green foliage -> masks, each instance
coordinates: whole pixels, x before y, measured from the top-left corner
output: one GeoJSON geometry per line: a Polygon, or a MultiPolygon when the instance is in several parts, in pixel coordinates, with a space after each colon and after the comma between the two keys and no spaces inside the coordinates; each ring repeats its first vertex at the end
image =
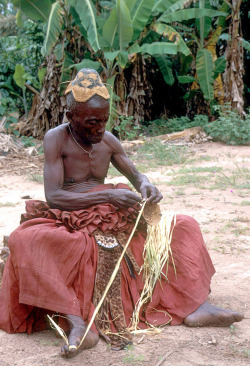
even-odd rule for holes
{"type": "Polygon", "coordinates": [[[250,110],[243,120],[238,113],[234,110],[232,110],[230,106],[227,105],[222,107],[220,106],[213,107],[218,111],[219,115],[218,119],[208,125],[204,126],[205,132],[211,136],[215,141],[221,141],[228,144],[233,145],[250,145],[250,110]]]}
{"type": "Polygon", "coordinates": [[[19,7],[26,16],[34,21],[40,21],[38,20],[47,21],[47,18],[48,19],[53,1],[54,0],[42,0],[44,1],[38,0],[34,0],[30,1],[24,0],[12,0],[13,4],[17,7],[19,7]]]}
{"type": "Polygon", "coordinates": [[[78,0],[69,0],[69,4],[73,7],[78,14],[82,25],[85,30],[87,33],[88,41],[95,52],[100,49],[96,21],[96,11],[94,6],[91,0],[86,0],[82,1],[78,0]]]}
{"type": "Polygon", "coordinates": [[[210,100],[214,99],[213,84],[214,79],[213,78],[213,68],[214,70],[213,58],[211,52],[205,49],[199,49],[197,53],[196,60],[196,68],[199,81],[200,87],[204,95],[204,99],[210,100]]]}
{"type": "Polygon", "coordinates": [[[154,56],[158,65],[165,81],[169,86],[173,85],[175,80],[173,75],[172,68],[172,63],[169,56],[167,55],[161,54],[159,54],[154,56]]]}
{"type": "Polygon", "coordinates": [[[133,116],[126,117],[124,116],[119,116],[118,121],[119,119],[119,123],[115,128],[114,126],[114,131],[117,132],[118,136],[120,140],[133,140],[137,138],[140,127],[138,126],[133,126],[132,120],[133,122],[133,116]]]}
{"type": "MultiPolygon", "coordinates": [[[[24,81],[38,89],[40,89],[41,83],[38,78],[38,72],[39,66],[42,62],[41,47],[44,37],[41,25],[37,22],[35,23],[29,20],[25,20],[23,28],[17,28],[17,35],[0,37],[0,95],[1,99],[0,114],[0,120],[2,116],[7,117],[7,122],[5,125],[8,130],[10,124],[17,122],[17,111],[22,115],[25,111],[25,107],[22,92],[14,79],[14,74],[17,70],[17,75],[21,75],[18,69],[21,66],[15,67],[19,64],[25,69],[20,80],[16,82],[21,81],[22,87],[24,81]],[[13,115],[15,112],[15,118],[13,115]]],[[[27,105],[31,106],[33,96],[30,92],[26,93],[27,105]]]]}
{"type": "Polygon", "coordinates": [[[24,67],[20,64],[17,64],[15,67],[15,72],[13,76],[14,79],[17,85],[22,89],[26,88],[25,87],[26,80],[25,75],[25,71],[24,67]]]}
{"type": "Polygon", "coordinates": [[[63,13],[60,2],[56,1],[52,6],[49,17],[47,27],[47,31],[45,40],[43,50],[45,54],[49,54],[49,53],[56,44],[58,41],[60,34],[62,30],[63,18],[63,13]]]}
{"type": "Polygon", "coordinates": [[[168,120],[162,119],[158,119],[153,121],[149,123],[147,127],[143,127],[143,130],[147,135],[154,136],[176,132],[183,131],[183,130],[188,128],[200,126],[203,127],[207,125],[208,123],[208,117],[205,115],[196,115],[193,120],[185,116],[173,118],[168,120]]]}

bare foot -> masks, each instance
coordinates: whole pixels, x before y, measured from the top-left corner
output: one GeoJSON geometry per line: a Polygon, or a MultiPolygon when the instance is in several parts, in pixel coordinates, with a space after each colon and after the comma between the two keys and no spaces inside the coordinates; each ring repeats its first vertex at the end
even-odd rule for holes
{"type": "Polygon", "coordinates": [[[78,347],[84,334],[86,329],[86,325],[83,320],[79,316],[71,315],[66,315],[70,322],[71,328],[68,340],[69,344],[69,348],[66,343],[61,349],[61,356],[69,358],[75,356],[76,354],[85,349],[88,349],[93,347],[98,343],[99,337],[96,333],[90,330],[78,350],[78,347]]]}
{"type": "Polygon", "coordinates": [[[184,320],[184,325],[191,327],[197,327],[208,326],[221,327],[230,326],[232,323],[241,321],[245,317],[241,314],[230,310],[216,307],[206,302],[200,306],[196,311],[187,316],[184,320]]]}

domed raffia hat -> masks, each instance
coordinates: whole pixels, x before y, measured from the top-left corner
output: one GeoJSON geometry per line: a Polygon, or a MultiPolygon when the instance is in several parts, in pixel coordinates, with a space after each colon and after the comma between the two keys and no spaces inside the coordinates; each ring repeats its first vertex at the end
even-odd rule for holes
{"type": "Polygon", "coordinates": [[[72,91],[74,98],[76,102],[85,102],[89,100],[92,96],[97,95],[101,96],[105,99],[109,99],[110,97],[109,93],[96,70],[90,69],[85,68],[80,70],[77,74],[74,80],[70,82],[65,91],[65,96],[72,91]]]}

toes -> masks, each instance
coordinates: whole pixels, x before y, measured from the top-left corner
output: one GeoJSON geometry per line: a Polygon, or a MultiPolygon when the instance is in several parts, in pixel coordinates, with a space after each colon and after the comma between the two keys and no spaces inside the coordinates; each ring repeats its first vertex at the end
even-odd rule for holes
{"type": "Polygon", "coordinates": [[[67,356],[68,352],[69,354],[69,349],[67,345],[65,344],[61,349],[61,354],[63,357],[67,356]]]}
{"type": "Polygon", "coordinates": [[[75,345],[71,345],[67,346],[66,343],[61,349],[61,355],[64,357],[68,358],[72,357],[77,353],[78,347],[75,345]]]}
{"type": "Polygon", "coordinates": [[[234,321],[236,322],[240,322],[244,317],[244,315],[239,313],[236,313],[234,316],[234,321]]]}
{"type": "Polygon", "coordinates": [[[78,347],[74,345],[70,345],[69,348],[69,356],[74,356],[76,353],[78,348],[76,348],[78,347]]]}

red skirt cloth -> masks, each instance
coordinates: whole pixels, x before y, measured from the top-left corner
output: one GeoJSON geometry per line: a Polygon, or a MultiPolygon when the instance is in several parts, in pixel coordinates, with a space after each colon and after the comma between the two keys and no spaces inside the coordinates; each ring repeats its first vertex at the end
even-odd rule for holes
{"type": "MultiPolygon", "coordinates": [[[[45,329],[44,314],[51,313],[71,314],[81,316],[86,323],[91,319],[94,309],[92,301],[98,257],[96,241],[92,233],[97,229],[114,234],[123,232],[129,235],[135,223],[137,212],[135,208],[120,209],[108,203],[92,206],[86,209],[71,212],[52,209],[43,201],[26,201],[26,213],[21,218],[21,225],[10,235],[9,242],[10,254],[4,270],[2,289],[0,295],[0,328],[9,333],[31,332],[34,330],[45,329]]],[[[168,271],[168,281],[163,280],[156,285],[152,300],[141,316],[140,328],[145,328],[147,323],[158,325],[168,324],[171,320],[171,325],[181,324],[185,317],[197,309],[201,304],[205,302],[209,293],[211,278],[215,271],[204,243],[198,223],[191,217],[178,214],[171,244],[174,262],[177,272],[176,276],[170,260],[168,271]]],[[[124,260],[121,269],[121,294],[126,321],[129,326],[132,314],[143,287],[142,275],[131,276],[124,260]]],[[[146,224],[142,222],[139,226],[130,244],[130,249],[140,267],[143,262],[143,250],[146,234],[146,224]]],[[[106,184],[95,187],[91,191],[95,191],[113,188],[129,188],[120,184],[116,186],[106,184]]]]}

